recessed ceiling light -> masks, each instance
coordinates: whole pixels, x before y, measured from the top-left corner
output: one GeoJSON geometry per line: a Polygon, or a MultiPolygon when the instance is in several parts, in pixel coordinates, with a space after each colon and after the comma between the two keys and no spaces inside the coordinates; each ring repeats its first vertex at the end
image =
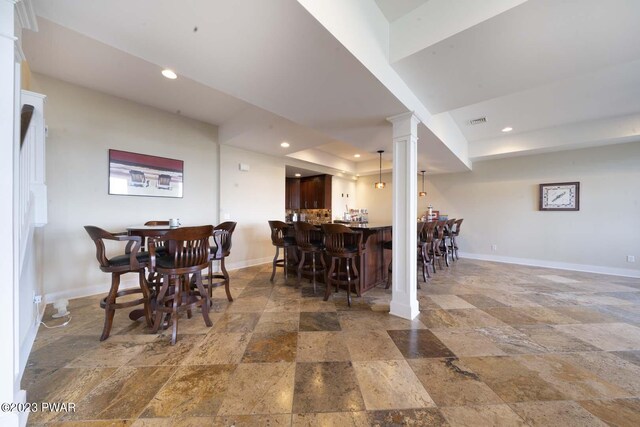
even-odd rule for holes
{"type": "Polygon", "coordinates": [[[176,79],[177,77],[177,75],[173,70],[169,69],[163,69],[161,73],[162,73],[163,76],[169,79],[176,79]]]}
{"type": "Polygon", "coordinates": [[[511,127],[506,127],[502,129],[502,132],[509,132],[513,130],[513,128],[511,127]]]}
{"type": "Polygon", "coordinates": [[[355,159],[356,158],[360,158],[362,156],[359,154],[354,154],[355,159]]]}
{"type": "Polygon", "coordinates": [[[280,145],[281,147],[286,148],[290,147],[290,144],[286,142],[282,142],[280,145]]]}
{"type": "Polygon", "coordinates": [[[301,174],[300,173],[296,173],[295,176],[296,177],[301,177],[301,174]]]}

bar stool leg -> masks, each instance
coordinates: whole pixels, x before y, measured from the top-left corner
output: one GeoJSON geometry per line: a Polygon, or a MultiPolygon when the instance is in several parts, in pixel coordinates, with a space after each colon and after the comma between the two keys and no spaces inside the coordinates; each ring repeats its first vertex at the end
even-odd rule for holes
{"type": "Polygon", "coordinates": [[[347,285],[347,294],[348,306],[351,307],[351,298],[350,294],[351,288],[351,278],[349,265],[350,263],[350,259],[346,259],[346,265],[347,285]]]}
{"type": "Polygon", "coordinates": [[[335,263],[336,259],[332,257],[331,261],[331,265],[327,273],[326,274],[326,287],[325,292],[324,301],[327,301],[331,293],[331,283],[333,279],[332,276],[334,272],[335,268],[335,263]]]}
{"type": "Polygon", "coordinates": [[[313,279],[314,295],[316,292],[316,252],[312,253],[312,273],[313,279]]]}
{"type": "Polygon", "coordinates": [[[120,273],[112,273],[112,282],[110,290],[108,295],[105,299],[105,321],[100,341],[106,340],[109,336],[112,327],[115,310],[112,306],[116,304],[116,299],[120,282],[120,273]]]}
{"type": "Polygon", "coordinates": [[[274,279],[276,271],[276,267],[278,259],[279,253],[279,246],[276,246],[276,251],[275,255],[273,259],[272,266],[272,274],[270,280],[272,283],[274,280],[274,279]]]}
{"type": "Polygon", "coordinates": [[[286,245],[283,249],[284,257],[284,272],[285,282],[287,282],[288,276],[288,249],[286,245]]]}
{"type": "Polygon", "coordinates": [[[297,287],[300,287],[301,278],[302,274],[302,271],[306,255],[306,254],[303,250],[300,258],[300,262],[298,266],[297,273],[297,284],[296,282],[297,287]]]}

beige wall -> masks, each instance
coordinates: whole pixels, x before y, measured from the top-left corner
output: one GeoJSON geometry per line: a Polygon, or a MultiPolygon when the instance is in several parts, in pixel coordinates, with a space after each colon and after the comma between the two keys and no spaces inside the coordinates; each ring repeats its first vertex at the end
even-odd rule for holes
{"type": "Polygon", "coordinates": [[[356,188],[358,204],[358,208],[363,208],[368,209],[369,215],[368,214],[369,222],[373,224],[391,225],[392,221],[392,189],[393,183],[391,173],[382,174],[382,181],[386,183],[385,189],[375,189],[374,185],[379,179],[379,175],[371,175],[358,177],[356,188]]]}
{"type": "MultiPolygon", "coordinates": [[[[451,218],[464,218],[460,242],[461,250],[471,256],[513,262],[521,262],[612,273],[640,275],[640,184],[640,142],[474,163],[472,172],[427,176],[426,185],[427,198],[418,198],[418,214],[423,214],[429,203],[451,218]],[[542,212],[538,210],[538,183],[577,181],[581,183],[580,212],[542,212]],[[637,261],[633,264],[626,261],[627,255],[634,255],[637,261]],[[491,251],[495,243],[497,250],[491,251]]],[[[362,206],[369,208],[371,222],[391,222],[391,176],[387,174],[382,176],[388,187],[383,190],[372,189],[377,176],[361,177],[358,182],[358,199],[362,206]]]]}
{"type": "Polygon", "coordinates": [[[95,255],[95,248],[82,226],[90,224],[114,231],[123,231],[127,225],[143,224],[146,220],[179,217],[184,224],[218,223],[217,189],[218,185],[217,128],[209,125],[40,75],[33,74],[32,90],[47,95],[46,120],[48,127],[47,152],[47,171],[49,224],[44,229],[44,291],[57,297],[102,292],[108,288],[109,275],[99,271],[95,255]],[[108,195],[108,151],[111,148],[184,160],[184,198],[163,198],[108,195]]]}
{"type": "Polygon", "coordinates": [[[284,159],[268,156],[237,148],[220,145],[220,221],[232,220],[238,223],[233,236],[233,244],[230,257],[226,261],[227,268],[236,268],[268,262],[272,260],[275,250],[271,243],[268,220],[284,220],[285,212],[285,170],[284,159]],[[239,171],[239,163],[248,164],[250,171],[239,171]]]}

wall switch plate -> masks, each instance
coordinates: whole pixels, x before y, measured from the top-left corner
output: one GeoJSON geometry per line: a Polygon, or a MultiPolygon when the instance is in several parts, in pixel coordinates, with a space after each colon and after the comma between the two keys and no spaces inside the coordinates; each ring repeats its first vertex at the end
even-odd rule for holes
{"type": "Polygon", "coordinates": [[[497,251],[497,244],[493,244],[491,247],[492,252],[493,251],[497,251]]]}
{"type": "Polygon", "coordinates": [[[627,258],[627,262],[632,263],[636,262],[635,261],[635,256],[631,255],[628,255],[627,258]]]}

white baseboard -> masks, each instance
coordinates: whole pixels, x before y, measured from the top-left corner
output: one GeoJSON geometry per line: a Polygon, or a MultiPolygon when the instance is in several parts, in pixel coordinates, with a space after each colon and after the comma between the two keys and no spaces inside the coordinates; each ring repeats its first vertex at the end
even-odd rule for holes
{"type": "Polygon", "coordinates": [[[20,379],[24,373],[26,366],[27,361],[32,349],[33,345],[35,341],[38,330],[43,317],[46,305],[45,303],[41,303],[38,307],[38,311],[36,314],[36,320],[31,324],[24,341],[23,342],[20,347],[20,379]]]}
{"type": "MultiPolygon", "coordinates": [[[[48,293],[44,297],[45,304],[52,303],[57,300],[62,299],[72,299],[79,298],[101,294],[108,294],[110,287],[110,283],[107,279],[105,282],[96,285],[83,287],[48,293]]],[[[272,262],[272,257],[245,260],[226,264],[227,271],[231,271],[272,262]]],[[[123,275],[119,289],[127,289],[139,287],[138,279],[138,275],[123,275]]],[[[214,271],[219,271],[219,262],[214,262],[214,271]]]]}
{"type": "Polygon", "coordinates": [[[640,278],[640,270],[616,268],[602,266],[579,264],[568,263],[551,261],[501,256],[485,254],[479,254],[459,252],[461,258],[489,261],[530,266],[559,269],[564,270],[585,272],[637,278],[640,278]]]}
{"type": "MultiPolygon", "coordinates": [[[[100,294],[107,294],[110,289],[110,282],[106,280],[106,282],[91,286],[83,287],[48,293],[44,297],[45,304],[52,303],[60,299],[73,299],[100,294]]],[[[138,276],[133,274],[131,275],[125,275],[121,278],[121,282],[119,288],[121,290],[139,287],[138,276]]]]}
{"type": "Polygon", "coordinates": [[[266,257],[262,258],[240,261],[231,263],[227,263],[226,266],[227,270],[233,270],[264,264],[273,262],[273,257],[266,257]]]}

